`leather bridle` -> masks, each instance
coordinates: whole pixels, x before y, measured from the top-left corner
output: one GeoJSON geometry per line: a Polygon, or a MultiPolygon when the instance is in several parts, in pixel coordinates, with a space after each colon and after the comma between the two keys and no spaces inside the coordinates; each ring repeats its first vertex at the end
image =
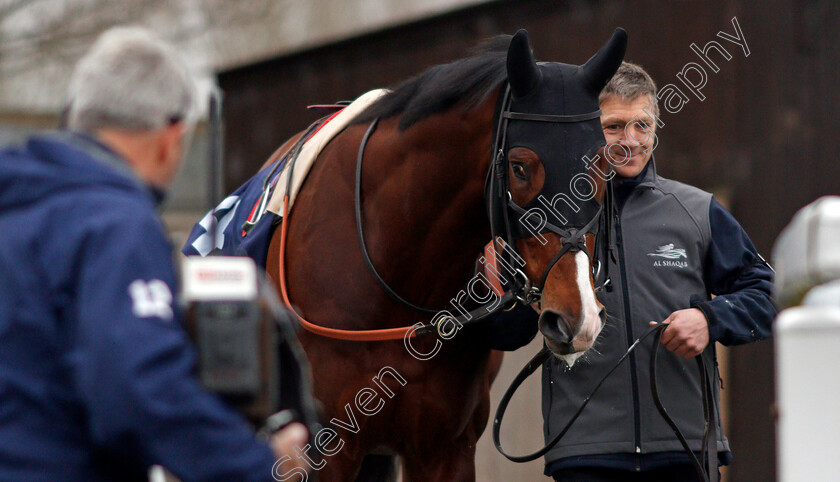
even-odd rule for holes
{"type": "MultiPolygon", "coordinates": [[[[528,212],[514,201],[509,189],[507,147],[507,133],[510,120],[516,120],[538,122],[569,123],[582,122],[598,118],[602,114],[600,109],[585,114],[571,115],[549,115],[514,112],[510,111],[511,99],[510,89],[507,85],[501,101],[501,109],[495,135],[494,150],[495,155],[488,172],[485,185],[485,197],[491,222],[491,236],[496,241],[503,233],[505,242],[517,256],[515,244],[516,239],[510,214],[518,214],[520,221],[528,216],[528,212]],[[502,219],[503,227],[496,226],[495,219],[502,219]]],[[[610,234],[611,213],[613,209],[611,189],[608,188],[603,202],[588,222],[582,227],[562,228],[546,220],[542,228],[560,236],[561,247],[545,268],[537,284],[532,284],[527,276],[520,272],[512,280],[512,290],[517,300],[526,304],[540,302],[545,284],[552,268],[567,253],[585,252],[589,258],[593,276],[596,283],[599,277],[602,263],[597,259],[598,249],[594,258],[586,247],[585,235],[590,232],[597,235],[599,231],[607,238],[610,234]]],[[[594,289],[598,292],[610,283],[608,272],[604,282],[594,289]]],[[[497,247],[497,253],[503,253],[502,247],[497,247]]],[[[609,263],[603,263],[607,268],[609,263]]]]}
{"type": "MultiPolygon", "coordinates": [[[[590,220],[580,228],[561,228],[551,223],[546,222],[545,228],[560,236],[561,248],[546,268],[539,282],[535,285],[522,270],[511,264],[516,269],[510,280],[512,288],[490,303],[496,305],[495,310],[482,305],[470,311],[454,315],[437,316],[432,324],[377,330],[344,330],[323,327],[307,321],[298,314],[297,318],[305,329],[326,337],[357,341],[394,340],[436,332],[447,339],[453,335],[454,328],[476,323],[503,308],[510,309],[515,302],[530,304],[541,300],[543,288],[551,270],[565,253],[583,251],[590,257],[593,276],[597,280],[602,263],[593,259],[586,246],[585,234],[598,232],[600,228],[607,228],[602,232],[609,233],[609,214],[603,214],[611,212],[611,196],[608,190],[608,196],[590,220]]],[[[505,152],[508,125],[511,120],[541,122],[564,123],[582,122],[600,117],[600,110],[578,115],[547,115],[510,111],[511,96],[510,87],[506,85],[500,104],[493,148],[494,156],[487,174],[485,186],[485,198],[491,219],[500,215],[504,222],[501,234],[491,220],[491,229],[497,256],[517,256],[510,213],[522,214],[526,212],[511,199],[508,183],[508,164],[505,152]],[[503,246],[500,240],[508,246],[503,246]]],[[[416,305],[398,294],[379,274],[369,255],[364,237],[361,194],[363,161],[367,143],[378,124],[379,118],[373,120],[361,140],[357,157],[354,196],[356,228],[364,261],[379,286],[396,302],[414,311],[429,315],[439,315],[447,310],[434,310],[416,305]]],[[[284,212],[281,229],[279,282],[282,296],[287,305],[291,306],[286,287],[284,262],[288,212],[288,194],[284,199],[284,212]]],[[[293,157],[289,162],[289,169],[293,169],[295,164],[293,157]]],[[[610,283],[608,278],[597,290],[610,283]]],[[[295,155],[299,151],[299,147],[291,149],[295,155]]]]}

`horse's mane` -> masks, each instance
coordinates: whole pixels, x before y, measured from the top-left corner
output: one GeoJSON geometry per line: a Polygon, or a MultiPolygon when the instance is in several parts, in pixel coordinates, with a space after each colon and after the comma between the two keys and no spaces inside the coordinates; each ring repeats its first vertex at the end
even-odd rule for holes
{"type": "Polygon", "coordinates": [[[457,105],[461,105],[467,110],[477,106],[491,94],[507,77],[506,66],[506,53],[511,40],[510,35],[501,35],[487,40],[477,47],[473,56],[430,68],[421,74],[404,81],[361,113],[353,120],[353,124],[369,122],[376,118],[388,118],[402,114],[399,124],[399,129],[404,130],[419,121],[431,115],[447,111],[457,105]]]}

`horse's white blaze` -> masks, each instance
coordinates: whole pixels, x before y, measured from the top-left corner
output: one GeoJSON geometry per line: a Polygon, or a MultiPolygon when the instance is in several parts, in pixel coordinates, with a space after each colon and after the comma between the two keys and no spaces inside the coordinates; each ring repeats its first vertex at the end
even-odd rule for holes
{"type": "Polygon", "coordinates": [[[571,367],[582,354],[593,345],[601,329],[600,311],[594,293],[594,289],[590,277],[590,266],[589,259],[586,253],[579,250],[575,255],[576,269],[576,280],[581,299],[581,323],[579,333],[573,338],[572,345],[577,352],[560,357],[571,367]]]}

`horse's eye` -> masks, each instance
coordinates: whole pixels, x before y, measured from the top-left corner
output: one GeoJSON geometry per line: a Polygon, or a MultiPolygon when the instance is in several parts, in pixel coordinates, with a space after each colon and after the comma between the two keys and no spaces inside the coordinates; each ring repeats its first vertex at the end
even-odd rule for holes
{"type": "Polygon", "coordinates": [[[527,181],[528,177],[527,168],[523,164],[519,163],[512,163],[511,166],[513,174],[519,179],[527,181]]]}

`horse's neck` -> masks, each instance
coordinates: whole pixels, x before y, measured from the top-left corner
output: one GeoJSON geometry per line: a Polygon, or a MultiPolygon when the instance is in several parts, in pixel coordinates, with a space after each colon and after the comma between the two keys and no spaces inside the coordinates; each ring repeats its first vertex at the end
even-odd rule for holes
{"type": "Polygon", "coordinates": [[[470,116],[460,113],[452,113],[424,121],[401,133],[395,127],[395,121],[384,123],[377,143],[372,139],[364,171],[364,211],[367,224],[365,229],[374,259],[379,261],[384,279],[392,280],[396,288],[415,300],[440,304],[465,287],[482,246],[489,241],[489,225],[484,209],[484,182],[490,155],[492,112],[477,111],[470,116]]]}

